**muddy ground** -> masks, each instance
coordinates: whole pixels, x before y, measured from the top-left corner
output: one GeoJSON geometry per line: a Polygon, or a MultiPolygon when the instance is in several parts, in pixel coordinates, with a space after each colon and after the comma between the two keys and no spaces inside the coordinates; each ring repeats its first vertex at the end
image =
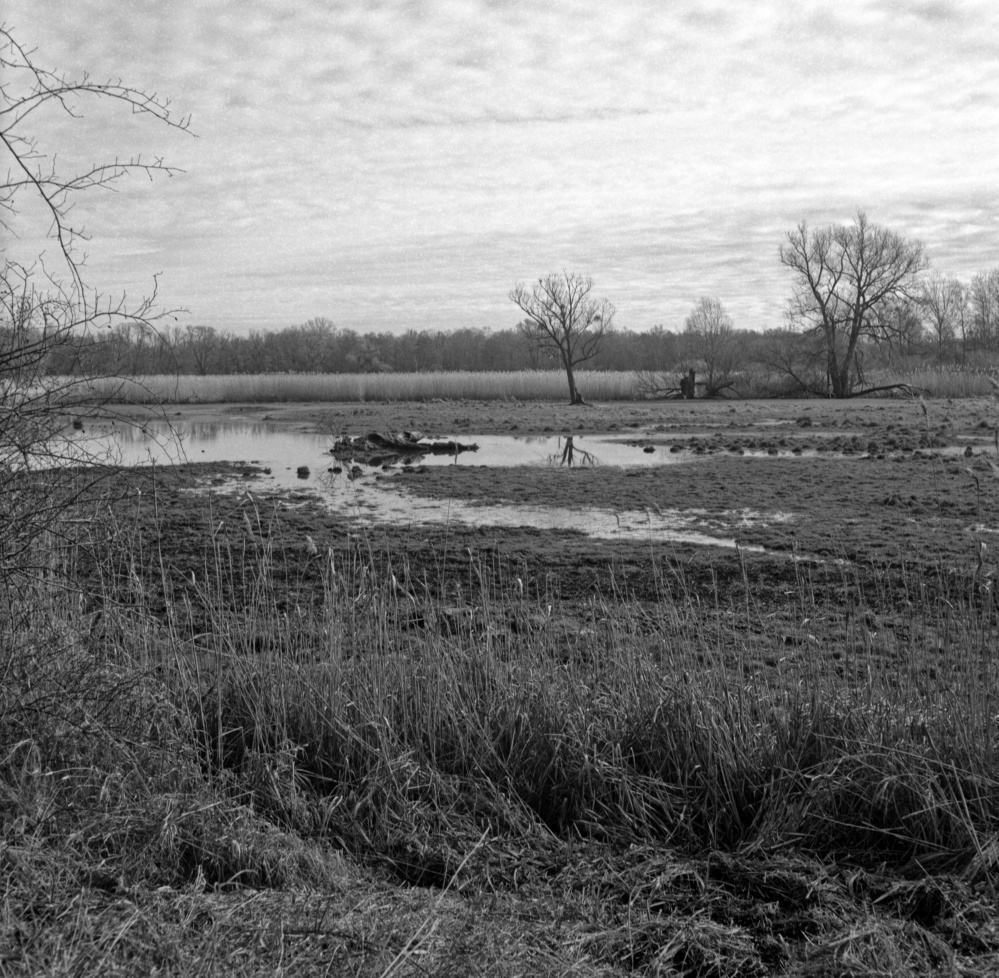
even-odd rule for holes
{"type": "MultiPolygon", "coordinates": [[[[625,599],[654,617],[668,604],[694,608],[701,628],[725,623],[719,642],[737,652],[765,622],[766,644],[832,640],[838,660],[844,643],[893,659],[918,644],[936,657],[947,653],[938,625],[950,610],[990,599],[999,517],[994,401],[890,400],[844,402],[623,403],[582,407],[515,403],[200,405],[170,407],[171,417],[184,421],[245,418],[338,436],[414,429],[439,437],[498,433],[623,434],[643,446],[668,445],[682,451],[689,463],[648,468],[578,467],[413,467],[401,473],[364,476],[446,504],[454,500],[639,511],[704,511],[725,522],[739,549],[666,542],[651,533],[644,539],[596,539],[581,532],[463,525],[360,528],[304,493],[274,492],[253,465],[209,474],[196,465],[158,474],[155,494],[147,471],[130,473],[128,496],[150,533],[145,552],[163,560],[181,592],[221,547],[245,556],[267,543],[284,569],[289,607],[304,600],[318,582],[327,550],[341,562],[363,556],[411,594],[474,604],[486,571],[492,593],[526,594],[561,608],[571,634],[591,628],[596,601],[625,599]],[[762,517],[747,525],[740,516],[748,509],[762,517]],[[188,492],[195,479],[212,494],[188,492]]],[[[235,606],[253,586],[242,568],[228,576],[235,606]]]]}
{"type": "MultiPolygon", "coordinates": [[[[418,429],[430,437],[468,434],[624,434],[642,446],[670,446],[691,460],[686,464],[629,469],[599,466],[494,468],[486,466],[411,467],[373,476],[418,496],[440,500],[540,505],[569,510],[594,507],[615,511],[704,511],[729,522],[731,535],[739,544],[764,547],[785,563],[784,554],[795,552],[800,558],[888,566],[908,561],[952,571],[977,565],[981,545],[989,546],[999,533],[999,486],[995,432],[999,411],[993,401],[878,401],[612,404],[589,407],[494,402],[338,405],[187,405],[169,411],[174,420],[216,420],[237,417],[338,435],[418,429]],[[745,509],[761,515],[749,524],[740,517],[745,509]]],[[[664,546],[652,534],[637,547],[635,541],[596,540],[584,535],[525,527],[526,532],[489,526],[472,532],[449,526],[447,534],[568,573],[582,561],[626,562],[647,553],[678,551],[690,558],[702,553],[715,565],[747,559],[712,547],[664,546]]],[[[382,530],[373,536],[403,546],[412,534],[382,530]]],[[[315,515],[316,522],[337,526],[338,518],[315,515]]]]}

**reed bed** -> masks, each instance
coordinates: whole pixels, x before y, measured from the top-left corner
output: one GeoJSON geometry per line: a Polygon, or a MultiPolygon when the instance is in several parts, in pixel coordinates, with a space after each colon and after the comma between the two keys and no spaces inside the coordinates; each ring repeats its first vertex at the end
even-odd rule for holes
{"type": "MultiPolygon", "coordinates": [[[[769,615],[735,607],[748,637],[744,653],[731,657],[680,576],[664,581],[654,615],[617,593],[593,598],[590,629],[567,633],[548,585],[523,586],[506,568],[470,562],[465,581],[419,582],[397,556],[373,554],[364,536],[336,555],[304,540],[285,551],[274,546],[264,515],[248,511],[241,537],[208,536],[204,572],[181,589],[156,555],[156,535],[139,525],[105,520],[79,543],[87,586],[21,592],[5,607],[0,709],[4,900],[0,931],[20,935],[5,959],[31,973],[98,974],[135,960],[193,969],[188,943],[195,932],[223,974],[238,958],[218,914],[211,927],[186,925],[204,888],[320,888],[343,916],[371,884],[364,865],[407,886],[435,888],[441,895],[400,945],[395,912],[373,913],[363,934],[373,951],[355,974],[427,973],[429,960],[448,973],[468,973],[452,942],[432,940],[433,927],[455,924],[446,894],[531,894],[574,921],[556,942],[563,950],[537,973],[558,973],[594,960],[609,974],[924,973],[941,961],[983,976],[999,961],[999,943],[975,923],[999,869],[999,720],[995,605],[982,573],[946,595],[948,665],[928,684],[915,637],[907,668],[869,658],[861,636],[838,638],[850,669],[839,679],[807,657],[769,670],[756,669],[759,652],[787,646],[769,615]],[[796,912],[796,929],[753,931],[746,899],[796,912]],[[190,894],[171,906],[175,935],[152,943],[158,892],[190,894]],[[925,886],[933,874],[954,878],[953,891],[925,886]],[[141,893],[112,914],[110,896],[141,893]],[[228,591],[236,577],[245,585],[236,604],[228,591]],[[840,878],[829,866],[844,861],[852,868],[840,878]]],[[[805,572],[788,602],[813,623],[825,617],[805,572]]],[[[913,584],[910,637],[939,612],[913,584]]]]}
{"type": "MultiPolygon", "coordinates": [[[[568,398],[565,374],[558,371],[520,371],[516,372],[466,372],[331,374],[260,374],[159,376],[95,379],[90,382],[94,397],[105,401],[150,404],[319,401],[326,402],[473,400],[559,401],[568,398]]],[[[629,372],[593,372],[579,374],[579,386],[588,400],[627,400],[634,397],[634,375],[629,372]]]]}
{"type": "MultiPolygon", "coordinates": [[[[517,372],[459,372],[332,374],[287,374],[166,375],[117,378],[96,378],[72,384],[72,400],[84,397],[107,403],[146,404],[406,401],[504,400],[511,401],[561,401],[567,397],[565,375],[560,371],[521,371],[517,372]]],[[[900,385],[934,397],[971,398],[991,395],[993,370],[982,367],[947,366],[874,371],[867,379],[870,386],[900,385]]],[[[639,375],[630,371],[583,371],[576,378],[587,401],[622,401],[643,399],[639,375]]],[[[731,395],[752,400],[784,396],[788,378],[771,370],[753,367],[738,373],[731,395]]],[[[663,377],[672,377],[671,371],[663,371],[663,377]]]]}
{"type": "Polygon", "coordinates": [[[967,398],[992,396],[993,390],[992,380],[996,375],[996,369],[989,367],[949,365],[932,367],[915,368],[899,371],[884,371],[875,382],[879,384],[899,383],[907,385],[932,397],[967,398]]]}

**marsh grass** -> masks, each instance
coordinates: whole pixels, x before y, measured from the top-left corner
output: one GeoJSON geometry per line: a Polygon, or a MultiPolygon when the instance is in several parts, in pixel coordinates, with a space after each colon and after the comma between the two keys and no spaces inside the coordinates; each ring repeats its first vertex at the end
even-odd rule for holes
{"type": "Polygon", "coordinates": [[[403,916],[391,900],[354,925],[333,958],[350,974],[465,972],[492,960],[525,960],[532,924],[511,925],[521,892],[544,918],[551,958],[534,969],[555,974],[595,961],[615,974],[921,973],[960,960],[965,973],[988,974],[999,949],[987,910],[999,862],[995,568],[984,567],[934,600],[914,576],[904,585],[914,624],[908,643],[874,647],[861,627],[825,636],[816,623],[833,618],[803,569],[787,604],[801,623],[789,634],[750,602],[722,610],[744,619],[739,633],[756,636],[734,650],[679,571],[664,572],[654,607],[635,605],[623,588],[592,600],[584,627],[568,624],[555,594],[524,587],[510,568],[470,560],[464,580],[420,581],[397,556],[376,553],[363,535],[339,552],[272,543],[267,514],[247,505],[240,535],[207,534],[204,569],[186,589],[173,587],[150,528],[126,520],[96,525],[88,578],[69,588],[74,568],[17,596],[5,619],[0,732],[4,966],[26,973],[96,974],[165,962],[180,974],[196,969],[192,946],[214,956],[218,973],[252,973],[229,916],[205,893],[312,889],[345,914],[387,881],[439,894],[403,916]],[[492,931],[482,901],[515,901],[492,931]],[[479,927],[472,949],[457,937],[479,927]],[[791,646],[809,654],[775,657],[791,646]],[[346,953],[359,940],[371,953],[346,953]],[[243,600],[230,597],[238,576],[243,600]]]}
{"type": "MultiPolygon", "coordinates": [[[[89,396],[108,404],[262,403],[308,401],[329,402],[493,400],[562,402],[567,398],[564,372],[546,371],[331,374],[287,374],[163,375],[126,378],[93,378],[82,385],[89,396]]],[[[993,370],[975,366],[949,366],[917,367],[873,372],[869,379],[871,386],[899,385],[898,397],[908,389],[934,397],[979,397],[992,395],[993,370]]],[[[588,402],[642,400],[640,371],[585,371],[579,375],[579,387],[588,402]]],[[[733,394],[746,400],[788,396],[787,377],[757,364],[736,373],[733,394]]]]}
{"type": "MultiPolygon", "coordinates": [[[[92,381],[94,394],[114,402],[145,404],[314,401],[329,402],[471,400],[563,401],[567,399],[565,373],[558,371],[534,371],[484,372],[448,372],[360,374],[259,374],[156,376],[92,381]]],[[[634,398],[634,378],[631,372],[590,371],[581,375],[580,387],[588,401],[627,400],[634,398]]]]}
{"type": "Polygon", "coordinates": [[[964,398],[985,397],[992,394],[996,368],[973,365],[943,365],[930,367],[914,367],[902,370],[878,372],[876,384],[901,383],[934,397],[964,398]]]}

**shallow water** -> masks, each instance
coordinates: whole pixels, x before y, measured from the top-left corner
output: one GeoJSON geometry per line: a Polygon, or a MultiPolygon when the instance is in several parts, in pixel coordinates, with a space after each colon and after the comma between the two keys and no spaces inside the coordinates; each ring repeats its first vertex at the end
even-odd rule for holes
{"type": "MultiPolygon", "coordinates": [[[[178,425],[174,431],[165,423],[155,422],[139,427],[113,426],[102,432],[89,432],[85,442],[92,447],[105,446],[116,453],[124,465],[177,462],[247,462],[269,467],[275,472],[295,472],[303,464],[318,473],[338,464],[330,455],[332,440],[329,436],[280,428],[263,423],[223,423],[178,425]]],[[[574,465],[653,466],[689,461],[691,453],[671,453],[668,446],[660,445],[647,452],[643,445],[629,444],[617,437],[594,435],[559,436],[461,435],[436,436],[433,441],[451,440],[479,447],[474,451],[464,451],[456,455],[414,455],[407,464],[434,466],[452,465],[506,467],[525,465],[574,465]]],[[[383,467],[360,465],[365,472],[383,467]]]]}
{"type": "MultiPolygon", "coordinates": [[[[764,514],[749,510],[712,512],[698,509],[614,510],[596,507],[568,508],[534,505],[474,503],[461,500],[440,500],[417,496],[402,488],[388,488],[392,484],[382,480],[376,485],[345,487],[332,486],[326,498],[334,505],[346,506],[358,522],[365,525],[384,523],[405,526],[458,524],[468,527],[559,529],[577,531],[597,539],[618,540],[648,540],[663,543],[686,543],[736,548],[736,541],[730,534],[734,528],[789,521],[790,515],[782,513],[764,514]]],[[[764,552],[761,546],[742,546],[746,551],[764,552]]]]}
{"type": "MultiPolygon", "coordinates": [[[[330,437],[309,432],[296,432],[262,423],[222,423],[182,425],[173,430],[163,423],[150,423],[141,428],[117,427],[89,431],[79,442],[91,451],[106,452],[122,465],[165,464],[181,461],[251,463],[271,470],[256,487],[260,489],[294,489],[350,516],[361,525],[386,524],[407,526],[459,524],[478,527],[560,529],[573,530],[600,539],[646,539],[662,543],[687,543],[735,548],[732,532],[738,528],[790,519],[785,513],[764,514],[748,510],[712,513],[702,510],[618,511],[596,507],[567,509],[555,506],[473,503],[456,500],[436,500],[418,496],[390,477],[404,465],[370,466],[332,458],[330,437]]],[[[422,455],[407,462],[411,466],[591,466],[644,467],[690,463],[696,456],[690,451],[671,451],[669,445],[645,445],[632,433],[627,440],[609,435],[565,436],[449,436],[445,439],[479,446],[456,455],[422,455]]],[[[247,490],[247,484],[234,479],[215,488],[247,490]]]]}

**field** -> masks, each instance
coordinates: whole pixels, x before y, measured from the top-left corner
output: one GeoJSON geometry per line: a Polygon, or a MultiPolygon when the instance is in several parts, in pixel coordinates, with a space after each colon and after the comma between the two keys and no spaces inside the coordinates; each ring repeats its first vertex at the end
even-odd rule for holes
{"type": "Polygon", "coordinates": [[[650,514],[644,539],[597,539],[578,529],[459,524],[361,527],[303,493],[276,493],[253,463],[107,473],[98,497],[38,553],[34,573],[6,591],[1,727],[3,731],[0,972],[29,974],[670,975],[993,975],[999,972],[999,725],[995,540],[999,531],[998,406],[990,399],[701,403],[618,401],[580,408],[539,401],[437,399],[407,402],[185,404],[170,416],[258,420],[337,435],[414,429],[441,435],[613,432],[644,447],[681,447],[691,461],[648,469],[415,467],[382,480],[439,503],[534,503],[582,514],[590,507],[650,514]],[[703,514],[733,548],[665,542],[651,527],[664,510],[703,514]]]}

